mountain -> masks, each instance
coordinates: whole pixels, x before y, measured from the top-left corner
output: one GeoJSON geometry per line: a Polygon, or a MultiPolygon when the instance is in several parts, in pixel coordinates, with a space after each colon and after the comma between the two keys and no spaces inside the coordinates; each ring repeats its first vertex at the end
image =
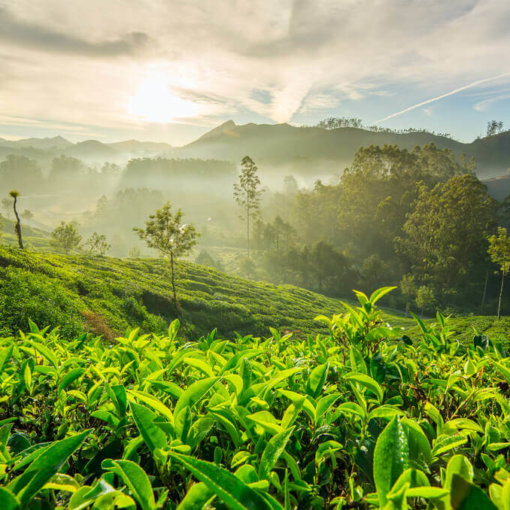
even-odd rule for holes
{"type": "Polygon", "coordinates": [[[24,149],[28,148],[46,150],[54,150],[65,149],[74,144],[61,136],[55,136],[52,138],[25,138],[21,140],[5,140],[4,138],[0,138],[0,147],[10,147],[18,149],[24,149]]]}
{"type": "Polygon", "coordinates": [[[109,161],[114,162],[124,162],[132,158],[143,157],[171,156],[174,150],[170,144],[156,142],[132,140],[110,143],[104,143],[97,140],[89,140],[77,143],[73,143],[60,136],[50,138],[31,138],[13,141],[0,138],[0,157],[5,157],[10,154],[23,155],[41,160],[50,159],[59,155],[65,155],[81,159],[87,162],[109,161]]]}
{"type": "Polygon", "coordinates": [[[96,140],[88,140],[74,144],[66,148],[63,152],[66,155],[85,160],[101,160],[105,161],[115,159],[119,156],[119,152],[113,148],[96,140]]]}
{"type": "Polygon", "coordinates": [[[14,141],[0,139],[0,157],[10,154],[24,154],[29,157],[50,158],[63,154],[93,162],[108,161],[122,163],[132,158],[151,157],[191,158],[225,160],[237,163],[246,155],[251,156],[261,169],[271,170],[272,166],[291,166],[292,172],[319,176],[338,172],[350,164],[356,151],[360,146],[394,144],[409,150],[418,145],[433,143],[442,148],[450,149],[458,156],[463,154],[476,160],[479,177],[486,178],[505,175],[510,166],[510,131],[483,138],[479,138],[470,143],[463,143],[444,136],[422,131],[399,133],[388,131],[377,132],[365,129],[348,127],[333,129],[314,127],[298,127],[287,124],[251,124],[237,125],[234,121],[229,120],[204,134],[196,140],[182,147],[174,147],[167,143],[132,140],[110,143],[105,143],[95,140],[73,143],[59,136],[51,138],[32,138],[14,141]]]}
{"type": "Polygon", "coordinates": [[[481,176],[501,175],[510,165],[510,132],[479,139],[469,143],[463,143],[447,137],[426,132],[395,133],[391,132],[376,132],[364,129],[347,127],[328,130],[316,127],[297,127],[286,124],[253,124],[237,125],[231,120],[212,130],[179,150],[180,157],[192,157],[206,159],[227,159],[237,162],[248,154],[259,164],[274,165],[292,164],[296,167],[312,170],[314,164],[322,162],[334,163],[340,170],[350,163],[359,146],[391,144],[396,144],[409,150],[418,145],[434,143],[439,147],[449,149],[459,156],[464,153],[467,157],[474,157],[481,176]]]}
{"type": "Polygon", "coordinates": [[[61,136],[57,136],[50,138],[30,138],[12,141],[10,140],[0,139],[0,146],[4,147],[23,148],[31,148],[45,150],[53,150],[64,149],[74,144],[61,136]]]}

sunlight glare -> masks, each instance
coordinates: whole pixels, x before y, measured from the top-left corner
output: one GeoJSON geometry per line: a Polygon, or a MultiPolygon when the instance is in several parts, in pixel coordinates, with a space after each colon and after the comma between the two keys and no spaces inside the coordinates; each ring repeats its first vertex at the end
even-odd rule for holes
{"type": "Polygon", "coordinates": [[[184,99],[174,94],[164,82],[163,80],[153,77],[143,82],[134,95],[130,99],[128,103],[128,113],[141,119],[148,122],[161,123],[168,123],[180,119],[197,117],[201,112],[201,106],[197,103],[187,99],[184,99]]]}

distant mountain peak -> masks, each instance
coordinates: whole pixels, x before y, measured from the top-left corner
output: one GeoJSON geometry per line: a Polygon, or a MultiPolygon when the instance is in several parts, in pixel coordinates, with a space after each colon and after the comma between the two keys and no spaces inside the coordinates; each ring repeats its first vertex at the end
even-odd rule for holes
{"type": "Polygon", "coordinates": [[[57,142],[63,143],[71,145],[73,143],[68,140],[60,135],[58,135],[54,137],[49,139],[50,140],[57,142]]]}
{"type": "Polygon", "coordinates": [[[197,140],[208,140],[216,138],[226,134],[226,135],[233,134],[235,129],[238,127],[233,120],[229,120],[214,128],[203,135],[197,140]]]}

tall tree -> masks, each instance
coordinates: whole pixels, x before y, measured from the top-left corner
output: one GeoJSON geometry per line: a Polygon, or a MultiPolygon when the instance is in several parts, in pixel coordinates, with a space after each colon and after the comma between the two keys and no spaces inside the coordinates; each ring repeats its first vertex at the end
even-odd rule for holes
{"type": "Polygon", "coordinates": [[[18,242],[20,249],[24,249],[23,241],[22,236],[21,224],[20,217],[17,210],[17,201],[20,195],[19,191],[13,190],[9,194],[13,199],[13,209],[16,220],[15,229],[18,238],[18,242]]]}
{"type": "Polygon", "coordinates": [[[501,304],[505,277],[506,277],[510,269],[510,238],[508,237],[506,228],[498,227],[497,235],[492,235],[488,237],[489,245],[488,252],[492,262],[498,266],[501,274],[501,282],[498,300],[498,306],[497,313],[498,319],[500,319],[501,311],[501,304]]]}
{"type": "Polygon", "coordinates": [[[257,173],[258,169],[254,162],[249,156],[245,156],[242,160],[241,165],[241,172],[239,176],[239,183],[234,183],[234,198],[237,203],[243,210],[243,216],[240,217],[246,221],[246,226],[248,258],[250,257],[250,222],[253,217],[258,215],[260,207],[260,198],[262,191],[259,189],[260,185],[260,180],[257,173]]]}
{"type": "Polygon", "coordinates": [[[78,230],[79,226],[75,221],[66,223],[67,222],[62,221],[59,226],[56,227],[51,234],[51,238],[50,243],[55,247],[63,251],[67,255],[72,251],[78,249],[82,240],[82,236],[80,235],[78,230]]]}
{"type": "Polygon", "coordinates": [[[177,309],[177,296],[175,282],[175,267],[176,259],[181,256],[186,254],[196,245],[198,234],[195,228],[192,224],[182,224],[183,213],[179,208],[175,214],[172,214],[171,205],[168,201],[162,208],[157,210],[145,223],[145,229],[136,228],[132,229],[145,241],[149,247],[157,249],[163,257],[169,258],[171,270],[171,280],[174,304],[177,309]]]}
{"type": "Polygon", "coordinates": [[[454,176],[446,182],[438,184],[431,189],[424,185],[420,185],[418,196],[403,228],[404,236],[396,241],[397,246],[410,263],[414,275],[424,283],[433,283],[442,294],[459,294],[468,288],[482,288],[486,265],[487,235],[494,226],[496,215],[496,202],[488,195],[486,186],[472,175],[454,176]]]}

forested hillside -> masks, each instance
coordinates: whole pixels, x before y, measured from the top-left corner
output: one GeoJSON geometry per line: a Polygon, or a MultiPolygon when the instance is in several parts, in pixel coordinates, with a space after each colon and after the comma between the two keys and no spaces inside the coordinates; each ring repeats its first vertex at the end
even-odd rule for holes
{"type": "Polygon", "coordinates": [[[358,147],[373,145],[397,145],[402,149],[410,150],[417,146],[433,143],[442,149],[450,149],[457,156],[463,154],[476,161],[478,176],[485,177],[503,175],[510,166],[510,133],[506,131],[488,136],[480,137],[469,143],[459,142],[447,134],[429,132],[425,130],[413,130],[395,131],[374,127],[365,127],[358,123],[341,127],[327,127],[327,123],[317,126],[295,126],[287,124],[250,124],[238,125],[232,121],[227,121],[183,147],[174,147],[168,144],[133,140],[111,143],[103,143],[97,140],[89,140],[74,144],[60,137],[12,141],[0,139],[0,158],[10,154],[21,155],[48,162],[55,157],[64,156],[81,159],[88,163],[98,163],[106,160],[118,164],[126,163],[129,159],[138,158],[216,159],[235,163],[247,154],[278,172],[278,167],[290,167],[298,174],[309,175],[326,172],[328,166],[332,166],[338,171],[351,164],[358,147]]]}

